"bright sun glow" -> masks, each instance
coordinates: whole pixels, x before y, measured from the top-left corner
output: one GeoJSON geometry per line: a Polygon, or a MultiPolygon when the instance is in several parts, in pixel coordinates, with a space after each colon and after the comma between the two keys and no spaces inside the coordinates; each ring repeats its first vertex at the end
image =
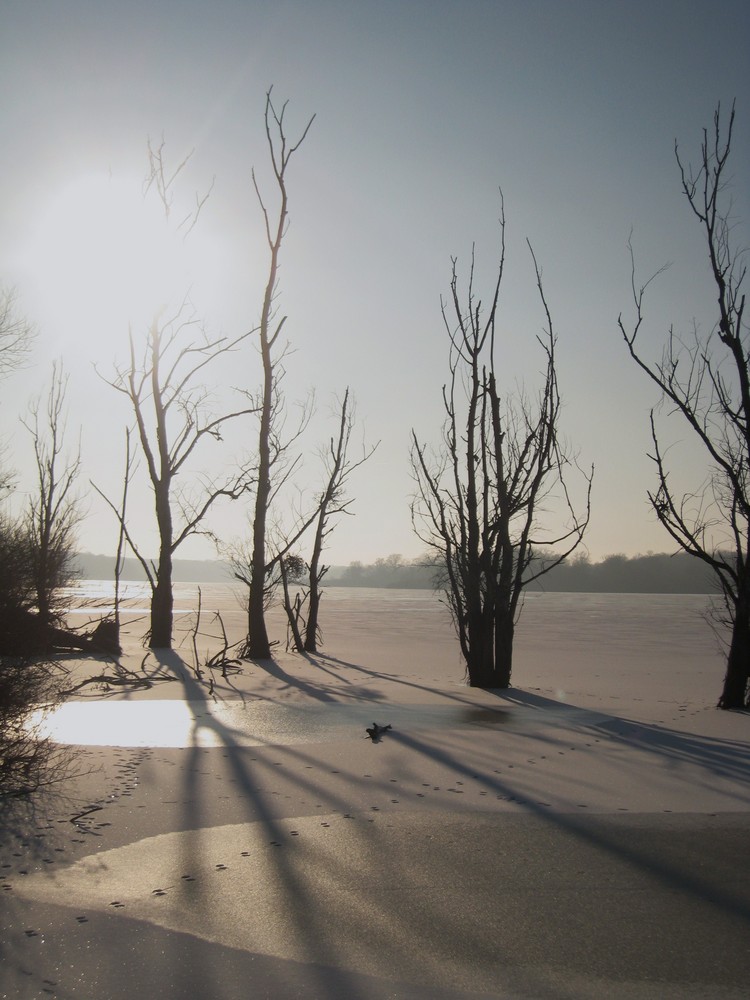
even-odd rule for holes
{"type": "Polygon", "coordinates": [[[159,700],[134,702],[67,702],[50,714],[39,712],[32,717],[32,726],[39,726],[41,735],[50,737],[54,742],[66,744],[124,746],[159,746],[163,747],[218,746],[221,742],[211,727],[204,724],[188,702],[159,700]]]}
{"type": "Polygon", "coordinates": [[[134,178],[118,178],[103,174],[89,174],[76,179],[51,198],[39,217],[26,263],[34,275],[43,312],[54,315],[67,326],[76,325],[82,339],[109,340],[122,337],[123,326],[132,325],[134,329],[151,322],[157,312],[175,310],[188,292],[202,264],[200,234],[197,230],[186,240],[175,228],[181,217],[167,219],[155,191],[143,196],[141,182],[134,178]]]}

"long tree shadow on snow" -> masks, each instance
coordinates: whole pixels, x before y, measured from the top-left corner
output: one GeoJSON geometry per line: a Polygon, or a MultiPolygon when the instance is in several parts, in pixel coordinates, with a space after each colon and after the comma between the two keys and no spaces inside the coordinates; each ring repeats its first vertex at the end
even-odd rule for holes
{"type": "Polygon", "coordinates": [[[670,765],[685,763],[701,766],[712,775],[730,780],[749,790],[741,801],[750,802],[750,754],[747,742],[723,738],[685,733],[660,724],[643,722],[562,703],[533,692],[512,688],[496,694],[506,703],[537,711],[541,719],[546,715],[564,719],[568,716],[571,723],[598,732],[612,740],[635,747],[661,758],[670,765]]]}

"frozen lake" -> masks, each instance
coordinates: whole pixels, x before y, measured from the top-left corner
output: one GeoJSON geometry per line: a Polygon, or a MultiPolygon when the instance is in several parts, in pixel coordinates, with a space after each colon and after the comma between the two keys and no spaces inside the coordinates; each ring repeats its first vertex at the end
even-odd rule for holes
{"type": "MultiPolygon", "coordinates": [[[[714,597],[702,595],[535,593],[527,594],[516,630],[513,679],[521,686],[544,679],[562,682],[571,674],[582,675],[590,682],[625,672],[634,683],[655,671],[669,675],[671,680],[708,669],[714,681],[724,655],[722,644],[707,617],[714,597]]],[[[439,673],[446,669],[446,678],[460,679],[461,672],[458,646],[447,610],[432,591],[333,587],[324,590],[320,620],[323,636],[321,653],[357,660],[360,653],[390,672],[408,671],[410,659],[423,655],[431,656],[439,673]]],[[[194,625],[199,592],[202,606],[201,632],[208,637],[220,634],[214,622],[219,612],[231,641],[239,640],[246,633],[246,615],[242,605],[243,587],[233,584],[180,584],[175,584],[175,645],[179,647],[194,625]]],[[[112,609],[113,587],[105,581],[82,581],[70,591],[70,609],[77,621],[84,616],[99,617],[112,609]]],[[[146,583],[124,583],[128,619],[139,618],[131,629],[146,629],[150,595],[146,583]]],[[[267,614],[269,633],[285,648],[286,625],[282,608],[276,607],[267,614]]]]}
{"type": "MultiPolygon", "coordinates": [[[[423,702],[429,692],[466,690],[463,666],[447,610],[432,591],[332,588],[326,590],[322,606],[323,644],[303,684],[298,671],[311,665],[305,658],[285,652],[285,622],[280,608],[268,613],[269,633],[280,641],[274,652],[282,676],[313,702],[303,705],[265,702],[268,668],[249,662],[244,667],[241,687],[254,701],[236,700],[232,691],[217,704],[208,702],[202,689],[167,684],[146,701],[116,697],[92,702],[91,696],[66,704],[50,720],[51,733],[58,742],[151,746],[220,745],[229,733],[238,745],[287,744],[338,740],[374,721],[373,686],[383,677],[398,681],[399,702],[390,701],[388,721],[407,722],[411,728],[463,728],[479,725],[528,726],[533,718],[518,709],[482,719],[455,705],[437,707],[423,702]],[[334,695],[351,699],[349,704],[333,704],[326,687],[342,668],[353,672],[359,683],[334,695]]],[[[513,686],[555,702],[569,712],[626,714],[637,703],[648,704],[658,716],[662,706],[679,712],[681,704],[712,706],[717,701],[723,676],[723,650],[707,618],[709,596],[536,593],[527,595],[515,638],[513,686]]],[[[217,649],[217,611],[232,642],[246,632],[240,592],[231,584],[205,584],[200,587],[202,613],[199,646],[207,652],[217,649]]],[[[175,654],[190,665],[199,585],[176,584],[175,654]]],[[[125,644],[136,650],[148,622],[149,591],[145,584],[126,584],[125,644]]],[[[86,604],[73,616],[106,614],[112,606],[112,586],[101,581],[84,581],[71,593],[72,605],[86,604]]]]}

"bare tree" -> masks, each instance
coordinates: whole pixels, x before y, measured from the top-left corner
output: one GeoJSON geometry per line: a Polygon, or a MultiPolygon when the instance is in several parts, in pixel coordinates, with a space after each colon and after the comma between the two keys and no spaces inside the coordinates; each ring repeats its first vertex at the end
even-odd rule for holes
{"type": "MultiPolygon", "coordinates": [[[[56,665],[44,657],[46,642],[39,636],[38,620],[32,613],[39,584],[38,521],[30,525],[31,517],[12,518],[0,511],[0,799],[6,808],[9,797],[26,795],[62,774],[55,766],[60,752],[42,735],[31,714],[42,705],[52,706],[60,697],[56,665]]],[[[21,367],[27,360],[35,330],[18,312],[15,292],[0,288],[0,381],[21,367]]],[[[38,422],[39,406],[32,406],[31,427],[36,429],[35,445],[41,490],[32,502],[32,509],[51,511],[42,494],[55,494],[61,473],[57,465],[59,453],[38,422]],[[38,463],[42,454],[52,462],[52,469],[38,463]]],[[[0,465],[0,496],[12,486],[13,474],[0,465]]],[[[57,520],[49,537],[53,551],[67,513],[63,499],[62,520],[57,520]]],[[[72,565],[63,557],[57,582],[62,583],[72,565]]],[[[48,402],[53,402],[56,383],[53,370],[53,384],[48,402]]],[[[51,592],[44,588],[43,595],[51,605],[51,592]]],[[[62,432],[60,421],[56,421],[56,432],[62,432]]],[[[73,528],[72,517],[67,522],[73,528]]]]}
{"type": "MultiPolygon", "coordinates": [[[[137,351],[132,331],[129,338],[129,365],[115,368],[115,377],[105,381],[128,399],[135,418],[136,429],[154,497],[155,518],[159,537],[159,553],[156,563],[146,557],[129,529],[123,512],[97,488],[116,515],[127,540],[144,569],[151,588],[151,620],[149,638],[151,648],[171,647],[173,618],[172,558],[177,548],[191,535],[210,534],[205,525],[208,513],[220,498],[236,499],[250,487],[248,474],[242,470],[217,484],[205,478],[191,489],[175,489],[175,480],[202,445],[210,440],[220,442],[227,423],[256,411],[254,405],[218,415],[213,414],[210,392],[205,381],[207,370],[254,333],[253,329],[232,339],[220,336],[212,338],[196,320],[187,299],[165,320],[163,310],[153,317],[142,352],[137,351]]],[[[159,199],[167,224],[171,223],[175,183],[191,156],[186,156],[171,173],[165,165],[163,141],[158,147],[148,143],[149,171],[144,187],[144,196],[153,191],[159,199]]],[[[195,203],[174,228],[186,239],[195,225],[209,194],[195,197],[195,203]]]]}
{"type": "Polygon", "coordinates": [[[15,478],[15,473],[13,469],[5,464],[6,444],[0,440],[0,501],[13,489],[15,478]]]}
{"type": "Polygon", "coordinates": [[[379,443],[364,449],[358,460],[352,461],[349,457],[350,440],[354,425],[354,410],[347,387],[340,408],[338,435],[330,439],[327,449],[322,456],[327,477],[326,485],[319,497],[311,555],[307,568],[309,585],[304,644],[305,651],[316,652],[319,633],[319,612],[321,597],[321,583],[329,567],[323,564],[322,557],[326,540],[335,526],[330,520],[337,515],[350,513],[349,509],[353,501],[347,494],[348,481],[352,473],[371,457],[379,443]]]}
{"type": "Polygon", "coordinates": [[[728,124],[723,128],[720,105],[715,112],[712,132],[704,128],[700,164],[697,170],[685,165],[675,142],[675,152],[684,193],[705,237],[711,276],[717,295],[716,324],[704,334],[695,328],[691,342],[683,342],[671,327],[660,362],[645,359],[637,339],[644,321],[643,304],[647,287],[664,269],[660,269],[640,288],[636,285],[633,249],[630,245],[635,320],[629,329],[620,316],[617,322],[633,359],[659,389],[670,414],[679,415],[701,445],[706,460],[707,478],[695,489],[679,493],[670,477],[663,440],[653,409],[650,421],[657,486],[648,496],[657,518],[679,547],[711,568],[723,595],[731,637],[725,680],[718,707],[728,709],[750,706],[750,377],[748,369],[748,326],[744,318],[745,249],[734,245],[731,200],[727,197],[728,169],[735,115],[733,103],[728,124]]]}
{"type": "MultiPolygon", "coordinates": [[[[304,580],[306,567],[301,555],[289,554],[279,561],[278,567],[283,596],[283,605],[288,619],[288,632],[291,636],[291,643],[296,650],[300,652],[304,651],[304,642],[301,630],[305,625],[304,611],[308,593],[304,589],[296,591],[293,598],[291,592],[290,583],[300,583],[304,580]]],[[[287,648],[291,645],[287,639],[287,648]]]]}
{"type": "Polygon", "coordinates": [[[61,689],[58,665],[36,655],[32,657],[14,655],[0,658],[0,797],[4,810],[8,810],[8,800],[13,797],[25,796],[41,787],[62,779],[66,775],[65,754],[42,732],[39,705],[51,710],[61,699],[61,689]]]}
{"type": "Polygon", "coordinates": [[[272,101],[270,89],[266,95],[265,114],[265,129],[276,188],[277,204],[274,210],[270,209],[263,197],[254,170],[252,175],[254,188],[262,211],[270,260],[258,330],[263,372],[263,381],[260,393],[257,463],[257,481],[252,522],[252,551],[247,572],[240,577],[248,586],[248,635],[245,653],[252,659],[270,658],[270,646],[265,619],[267,577],[280,556],[269,560],[267,552],[267,532],[270,507],[279,483],[274,481],[274,469],[288,452],[288,444],[280,438],[279,417],[283,411],[279,386],[284,351],[279,339],[286,317],[277,318],[275,304],[281,248],[287,228],[288,212],[287,173],[291,159],[307,136],[315,116],[311,117],[296,142],[289,142],[284,123],[287,102],[277,111],[272,101]]]}
{"type": "Polygon", "coordinates": [[[510,685],[514,632],[519,610],[519,599],[525,586],[563,561],[581,543],[590,515],[590,493],[593,474],[582,473],[586,498],[584,513],[576,513],[565,478],[572,461],[559,434],[560,400],[556,370],[555,337],[537,263],[532,252],[538,290],[547,326],[537,338],[545,363],[544,382],[534,403],[522,392],[502,400],[496,378],[496,314],[505,258],[505,217],[501,214],[501,250],[497,277],[487,315],[475,295],[473,251],[465,299],[459,289],[457,261],[453,258],[450,305],[442,304],[443,322],[449,338],[450,381],[442,388],[445,417],[442,448],[432,457],[413,430],[411,460],[417,490],[411,508],[416,533],[435,555],[440,568],[438,580],[453,619],[471,686],[503,689],[510,685]],[[567,524],[556,532],[544,531],[543,524],[554,501],[563,507],[567,524]],[[547,556],[541,560],[534,557],[543,551],[547,556]]]}
{"type": "MultiPolygon", "coordinates": [[[[327,447],[320,450],[325,474],[325,485],[318,495],[312,512],[298,517],[296,530],[290,535],[283,536],[283,543],[276,548],[280,554],[268,565],[266,596],[266,605],[280,582],[293,645],[298,652],[316,652],[320,636],[319,614],[322,595],[321,582],[330,568],[322,562],[327,539],[335,527],[331,520],[338,515],[351,513],[349,509],[353,501],[347,494],[348,481],[352,473],[371,457],[379,444],[364,448],[360,458],[354,462],[349,456],[350,439],[354,426],[354,407],[347,387],[339,410],[337,435],[331,437],[327,447]],[[290,551],[310,528],[313,536],[312,547],[309,563],[290,551]],[[292,597],[290,582],[302,585],[292,597]]],[[[242,572],[238,570],[237,577],[244,579],[242,572]]]]}
{"type": "MultiPolygon", "coordinates": [[[[14,289],[0,288],[0,382],[24,365],[29,355],[35,334],[34,326],[20,314],[17,305],[17,296],[14,289]]],[[[14,472],[4,464],[5,446],[4,442],[0,441],[0,498],[13,487],[14,472]]]]}
{"type": "MultiPolygon", "coordinates": [[[[264,593],[264,608],[271,606],[280,585],[282,590],[282,602],[287,615],[293,646],[298,652],[316,652],[319,635],[319,611],[322,594],[321,583],[329,568],[322,561],[326,540],[335,527],[331,520],[339,514],[348,514],[353,500],[346,495],[350,475],[373,454],[378,444],[364,448],[358,460],[349,458],[350,441],[354,426],[354,407],[347,387],[338,414],[338,432],[321,452],[325,483],[312,508],[305,513],[297,512],[293,528],[289,530],[277,525],[272,533],[269,548],[274,554],[267,557],[264,593]],[[311,530],[313,539],[310,560],[306,561],[292,550],[311,530]],[[291,583],[303,585],[292,597],[291,583]]],[[[252,564],[248,554],[236,547],[231,557],[236,578],[250,586],[252,564]]],[[[290,463],[289,468],[295,468],[296,460],[290,463]]],[[[244,655],[250,655],[246,646],[243,650],[244,655]]]]}
{"type": "Polygon", "coordinates": [[[75,530],[81,518],[80,501],[74,490],[81,463],[80,446],[70,457],[64,458],[66,424],[65,417],[65,402],[68,380],[61,363],[54,362],[50,386],[43,411],[41,396],[31,403],[29,419],[21,420],[32,436],[36,462],[37,484],[31,495],[26,517],[26,526],[29,540],[36,601],[40,623],[46,627],[53,619],[52,599],[55,591],[70,582],[75,574],[75,530]]]}
{"type": "Polygon", "coordinates": [[[0,288],[0,380],[24,365],[30,351],[35,334],[34,326],[20,314],[17,304],[17,295],[14,289],[0,288]]]}
{"type": "Polygon", "coordinates": [[[171,648],[173,616],[172,563],[174,552],[189,536],[210,533],[204,525],[208,512],[220,498],[236,499],[249,488],[248,476],[243,471],[229,476],[218,484],[205,478],[191,492],[175,489],[175,481],[201,444],[209,440],[222,441],[222,429],[230,421],[254,412],[253,406],[215,416],[210,413],[210,392],[202,381],[206,368],[239,345],[250,334],[246,333],[232,340],[223,337],[192,339],[193,320],[184,318],[181,309],[167,321],[153,320],[143,355],[138,358],[132,333],[130,337],[130,363],[119,369],[109,384],[128,399],[135,417],[137,433],[153,493],[156,523],[159,537],[159,554],[156,563],[146,558],[133,536],[124,517],[111,501],[107,501],[118,518],[129,544],[140,561],[151,587],[151,620],[149,644],[152,648],[171,648]]]}
{"type": "Polygon", "coordinates": [[[124,565],[126,546],[126,540],[124,526],[127,522],[127,504],[131,478],[134,471],[134,462],[131,452],[131,429],[126,427],[125,436],[125,457],[122,494],[118,515],[119,528],[114,567],[114,622],[116,642],[119,646],[121,595],[121,578],[124,565]]]}
{"type": "Polygon", "coordinates": [[[24,524],[0,512],[0,622],[0,669],[2,669],[2,655],[15,655],[19,653],[23,627],[34,604],[34,583],[29,536],[24,524]]]}
{"type": "MultiPolygon", "coordinates": [[[[273,605],[280,584],[283,592],[283,603],[289,617],[291,612],[289,582],[299,582],[299,567],[305,564],[292,551],[318,518],[318,506],[306,512],[294,510],[292,527],[278,519],[269,525],[267,521],[264,549],[266,558],[264,569],[262,594],[264,622],[265,627],[265,612],[273,605]]],[[[301,455],[291,457],[289,453],[293,443],[306,427],[310,413],[304,406],[300,425],[292,438],[281,441],[273,435],[270,467],[271,475],[268,503],[267,518],[279,494],[288,483],[300,461],[301,455]]],[[[245,606],[250,619],[250,597],[255,579],[253,557],[255,553],[255,543],[252,539],[249,544],[242,542],[229,547],[228,555],[235,577],[248,587],[248,595],[245,606]]],[[[302,652],[304,645],[297,632],[302,608],[295,602],[294,622],[289,618],[295,648],[302,652]]],[[[241,657],[264,659],[256,654],[249,633],[239,648],[241,657]]],[[[269,656],[272,644],[266,632],[269,656]]],[[[280,406],[274,403],[274,414],[280,412],[280,406]]]]}
{"type": "Polygon", "coordinates": [[[95,483],[91,482],[92,487],[115,511],[118,522],[118,536],[114,564],[114,609],[112,617],[102,619],[97,628],[97,638],[106,644],[110,652],[117,653],[123,651],[120,643],[121,609],[121,579],[124,565],[127,542],[126,531],[128,498],[131,480],[135,470],[135,460],[131,450],[131,428],[125,427],[125,459],[120,507],[116,508],[95,483]]]}

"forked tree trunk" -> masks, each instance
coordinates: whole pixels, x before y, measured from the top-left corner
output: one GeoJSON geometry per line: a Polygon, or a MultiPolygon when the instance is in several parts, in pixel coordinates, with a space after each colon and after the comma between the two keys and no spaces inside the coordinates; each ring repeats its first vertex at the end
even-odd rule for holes
{"type": "Polygon", "coordinates": [[[472,645],[467,663],[467,673],[470,686],[486,689],[507,689],[510,685],[512,666],[514,627],[512,616],[500,615],[496,618],[495,629],[488,628],[483,631],[479,640],[472,645]]]}
{"type": "Polygon", "coordinates": [[[467,671],[469,686],[485,689],[508,688],[508,682],[503,683],[503,675],[498,671],[490,637],[490,641],[485,641],[471,649],[467,664],[467,671]]]}

